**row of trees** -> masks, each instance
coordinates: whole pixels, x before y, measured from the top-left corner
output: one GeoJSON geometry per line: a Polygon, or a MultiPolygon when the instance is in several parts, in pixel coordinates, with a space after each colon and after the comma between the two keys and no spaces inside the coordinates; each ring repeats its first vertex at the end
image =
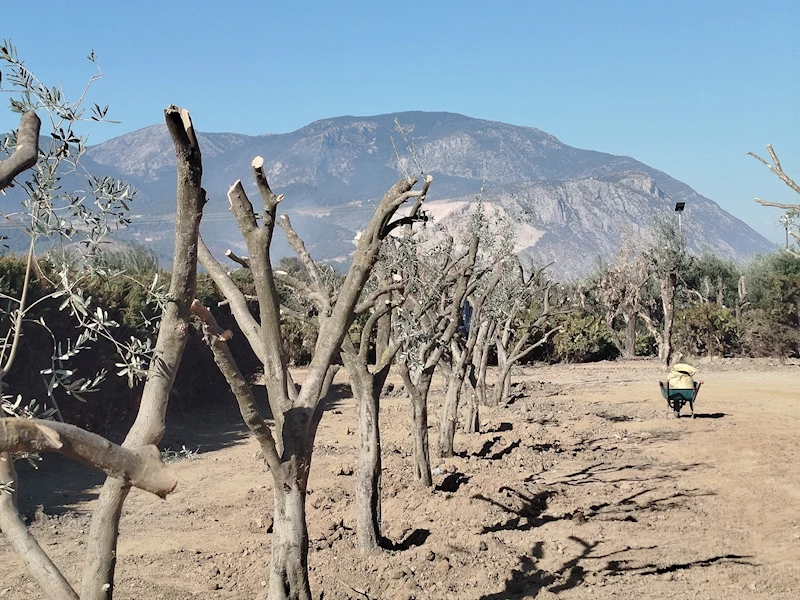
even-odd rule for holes
{"type": "MultiPolygon", "coordinates": [[[[23,329],[36,303],[58,301],[81,331],[76,339],[54,340],[47,399],[52,403],[58,389],[75,396],[98,388],[104,374],[79,379],[67,363],[92,342],[104,340],[118,351],[118,369],[132,383],[144,380],[139,411],[126,439],[119,447],[85,430],[60,422],[56,403],[45,413],[9,393],[4,407],[12,416],[0,420],[0,528],[50,598],[112,598],[119,519],[131,485],[165,496],[176,486],[176,477],[161,463],[156,446],[164,433],[167,403],[194,319],[253,436],[258,441],[273,483],[274,526],[268,591],[270,599],[310,599],[305,499],[316,434],[335,372],[345,368],[358,406],[359,436],[356,500],[358,545],[367,554],[386,544],[381,529],[380,395],[391,366],[398,370],[409,396],[414,455],[411,467],[420,486],[432,486],[428,415],[432,377],[438,368],[447,384],[434,448],[440,457],[452,456],[461,407],[464,431],[480,431],[479,407],[486,402],[503,402],[509,393],[512,368],[523,359],[559,350],[568,356],[570,344],[593,345],[603,335],[625,355],[632,356],[649,335],[664,362],[669,362],[675,346],[707,350],[719,338],[705,330],[683,339],[674,323],[693,315],[696,322],[732,308],[740,320],[767,305],[746,292],[746,280],[730,264],[710,258],[689,259],[681,235],[668,220],[657,224],[652,245],[640,250],[626,243],[618,260],[577,285],[559,286],[548,280],[545,269],[521,264],[513,252],[513,225],[479,203],[462,235],[454,237],[429,222],[423,205],[433,179],[430,175],[404,176],[386,191],[369,223],[356,238],[356,251],[344,276],[314,261],[287,217],[278,215],[283,196],[272,191],[260,156],[251,161],[251,176],[262,201],[256,210],[240,180],[232,185],[226,196],[249,252],[247,257],[227,252],[228,267],[212,254],[198,233],[206,196],[202,186],[202,157],[189,113],[171,105],[164,112],[177,157],[177,208],[174,265],[167,290],[155,279],[149,284],[96,260],[111,217],[124,225],[123,209],[132,192],[120,182],[93,179],[92,193],[58,196],[66,158],[77,173],[84,142],[70,128],[84,117],[79,104],[66,104],[58,91],[39,84],[7,44],[0,55],[10,65],[11,81],[24,92],[11,105],[22,112],[19,130],[4,141],[10,157],[0,163],[0,190],[16,182],[28,192],[23,204],[31,221],[21,226],[31,239],[18,294],[4,294],[7,332],[0,354],[0,383],[13,368],[23,329]],[[24,526],[16,508],[17,478],[13,465],[16,457],[47,451],[60,452],[108,473],[92,521],[80,595],[65,578],[24,526]],[[118,339],[119,323],[83,291],[90,279],[134,278],[161,317],[141,316],[155,341],[118,339]],[[269,415],[259,412],[248,373],[243,371],[230,348],[231,336],[244,337],[262,368],[269,401],[269,415]],[[289,331],[299,332],[310,362],[303,382],[293,380],[289,331]],[[283,230],[298,259],[274,266],[269,253],[276,226],[283,230]],[[53,116],[55,146],[49,151],[39,145],[37,108],[53,116]],[[82,242],[87,252],[75,256],[75,245],[42,255],[37,244],[56,235],[82,242]],[[196,286],[199,261],[223,299],[215,305],[204,301],[196,286]],[[487,386],[487,365],[496,359],[499,373],[493,389],[487,386]],[[41,286],[35,302],[27,294],[33,279],[41,286]],[[217,316],[233,319],[231,328],[220,327],[217,316]]],[[[93,118],[104,119],[106,110],[95,107],[93,118]]]]}

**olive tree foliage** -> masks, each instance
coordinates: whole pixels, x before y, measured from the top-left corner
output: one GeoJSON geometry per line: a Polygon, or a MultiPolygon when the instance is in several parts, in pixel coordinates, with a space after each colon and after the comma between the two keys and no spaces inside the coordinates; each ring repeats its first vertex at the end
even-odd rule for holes
{"type": "MultiPolygon", "coordinates": [[[[252,173],[264,207],[257,213],[239,180],[228,191],[228,201],[248,250],[247,262],[252,273],[258,305],[258,320],[251,314],[247,306],[247,299],[201,240],[199,246],[200,261],[228,301],[237,323],[264,367],[264,378],[274,423],[274,434],[257,408],[251,388],[238,369],[225,343],[229,334],[219,330],[206,307],[195,304],[195,312],[203,320],[207,338],[215,359],[236,397],[244,420],[259,443],[273,481],[274,523],[268,592],[270,599],[311,599],[308,575],[308,535],[305,508],[306,493],[315,437],[334,372],[334,362],[343,350],[343,342],[361,307],[365,312],[374,307],[382,293],[365,303],[362,294],[385,238],[394,227],[392,220],[397,210],[412,197],[421,205],[432,179],[427,176],[421,189],[415,189],[416,179],[402,178],[385,193],[369,223],[357,238],[357,245],[348,273],[336,290],[329,286],[285,214],[278,218],[278,207],[284,196],[275,194],[268,183],[262,157],[256,157],[252,163],[252,173]],[[314,314],[306,316],[315,322],[319,332],[303,385],[297,385],[289,372],[281,329],[281,309],[277,288],[278,280],[310,298],[315,308],[314,314]],[[276,225],[280,226],[306,269],[308,283],[272,267],[269,250],[276,225]]],[[[356,350],[346,345],[343,351],[356,350]]]]}
{"type": "MultiPolygon", "coordinates": [[[[121,339],[113,333],[118,324],[82,290],[87,279],[94,277],[110,278],[120,274],[96,259],[109,233],[128,224],[126,212],[137,191],[124,181],[89,174],[80,161],[86,150],[87,136],[79,131],[83,121],[105,121],[109,109],[95,104],[86,109],[87,98],[92,86],[102,75],[93,52],[86,58],[98,71],[89,80],[78,99],[70,101],[60,87],[49,87],[38,80],[19,57],[15,47],[6,39],[0,46],[0,93],[9,95],[10,111],[21,114],[19,128],[0,138],[0,153],[8,156],[0,165],[0,190],[12,189],[0,206],[0,219],[28,238],[26,273],[19,298],[7,298],[14,305],[13,314],[6,314],[10,328],[0,345],[0,381],[7,375],[15,356],[23,326],[27,322],[47,330],[54,342],[50,369],[45,372],[52,408],[59,414],[51,392],[57,388],[78,398],[96,389],[106,374],[101,372],[78,377],[67,362],[100,338],[111,343],[119,355],[118,368],[131,382],[145,374],[153,350],[148,339],[121,339]],[[44,320],[27,320],[31,311],[50,300],[59,300],[61,310],[70,312],[79,333],[73,340],[57,340],[44,320]],[[33,302],[29,301],[31,277],[46,291],[33,302]],[[43,113],[49,137],[40,145],[41,120],[36,112],[43,113]],[[44,274],[43,265],[47,266],[48,277],[44,274]]],[[[163,304],[163,290],[155,283],[149,288],[151,301],[163,304]]]]}
{"type": "Polygon", "coordinates": [[[392,343],[399,348],[396,365],[410,398],[411,408],[411,424],[414,453],[413,471],[415,481],[424,486],[433,486],[428,435],[428,398],[435,370],[445,355],[462,322],[462,313],[478,251],[478,238],[471,239],[467,248],[457,248],[452,237],[436,224],[429,224],[426,228],[407,229],[396,239],[390,240],[394,245],[394,263],[399,274],[406,285],[403,302],[392,315],[392,343]]]}
{"type": "Polygon", "coordinates": [[[492,396],[493,404],[498,405],[509,400],[511,392],[511,376],[513,367],[541,347],[548,343],[552,336],[558,333],[562,328],[558,321],[558,316],[570,311],[553,295],[554,283],[546,276],[546,267],[535,269],[531,266],[525,267],[519,262],[510,261],[503,281],[496,291],[496,295],[501,301],[497,302],[494,315],[495,323],[494,330],[498,364],[498,374],[492,396]]]}
{"type": "MultiPolygon", "coordinates": [[[[13,367],[22,329],[34,304],[50,300],[61,300],[61,310],[69,310],[76,322],[77,340],[54,341],[53,368],[43,374],[49,375],[49,392],[58,385],[75,396],[94,390],[104,374],[75,380],[67,362],[91,342],[102,336],[114,343],[120,355],[121,374],[136,376],[146,372],[146,381],[137,421],[121,447],[75,426],[46,419],[61,416],[56,405],[41,412],[35,399],[24,400],[22,390],[3,390],[3,409],[12,416],[0,419],[0,529],[49,599],[94,599],[111,597],[121,503],[132,485],[164,497],[178,484],[175,475],[165,467],[155,444],[163,432],[163,414],[185,341],[196,270],[194,248],[204,196],[199,191],[199,172],[195,172],[197,187],[191,194],[181,182],[181,165],[197,144],[188,114],[172,106],[164,112],[179,158],[179,191],[175,260],[179,263],[167,297],[162,326],[153,353],[143,353],[136,343],[117,342],[112,333],[116,324],[80,290],[80,284],[63,259],[78,260],[83,274],[99,272],[92,259],[106,234],[126,222],[124,211],[134,192],[122,182],[97,178],[84,171],[79,163],[87,140],[73,128],[85,118],[83,105],[89,88],[99,75],[92,78],[78,101],[67,101],[61,88],[45,86],[27,69],[10,43],[5,40],[0,47],[0,79],[11,86],[11,110],[21,113],[20,128],[2,139],[2,150],[8,156],[0,162],[0,192],[14,187],[23,190],[20,210],[3,210],[3,217],[30,237],[24,281],[19,297],[4,296],[4,300],[13,307],[0,350],[0,386],[13,367]],[[30,457],[43,452],[55,452],[106,472],[114,488],[121,492],[119,503],[109,507],[102,497],[93,517],[89,540],[87,567],[80,597],[26,527],[17,510],[18,479],[13,459],[23,456],[30,457]],[[46,114],[52,128],[50,141],[41,147],[39,135],[41,124],[37,111],[46,114]],[[29,302],[29,287],[32,276],[49,292],[35,302],[29,302]],[[38,253],[40,240],[57,245],[60,252],[38,253]],[[56,277],[49,280],[39,266],[42,260],[49,260],[56,277]],[[66,191],[66,182],[87,182],[86,190],[66,191]],[[153,435],[139,435],[146,429],[153,435]]],[[[95,105],[89,120],[104,120],[107,110],[95,105]]],[[[35,325],[49,329],[45,320],[40,318],[35,325]]]]}

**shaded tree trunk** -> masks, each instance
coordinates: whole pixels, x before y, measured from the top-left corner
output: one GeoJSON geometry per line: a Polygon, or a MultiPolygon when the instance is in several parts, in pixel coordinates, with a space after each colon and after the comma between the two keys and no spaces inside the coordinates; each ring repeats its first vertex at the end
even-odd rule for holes
{"type": "Polygon", "coordinates": [[[398,367],[411,400],[412,432],[414,455],[413,471],[415,480],[422,485],[430,487],[432,483],[428,434],[428,405],[427,401],[435,366],[423,370],[419,375],[415,384],[412,380],[410,372],[407,366],[400,364],[398,367]]]}
{"type": "Polygon", "coordinates": [[[464,384],[465,374],[465,365],[456,364],[453,368],[447,382],[445,397],[440,416],[438,432],[438,454],[440,458],[447,458],[454,456],[454,439],[458,418],[458,408],[461,389],[464,384]]]}
{"type": "Polygon", "coordinates": [[[626,335],[623,356],[627,358],[631,358],[635,357],[636,351],[636,327],[637,323],[636,318],[636,312],[624,314],[624,319],[626,323],[626,335]]]}
{"type": "Polygon", "coordinates": [[[468,400],[465,423],[464,428],[466,433],[479,433],[480,429],[480,423],[478,387],[476,366],[473,364],[468,367],[466,376],[464,380],[464,385],[468,400]]]}
{"type": "Polygon", "coordinates": [[[674,321],[675,295],[675,291],[677,283],[677,274],[671,273],[666,277],[662,278],[659,283],[660,287],[664,317],[664,323],[662,335],[662,343],[660,346],[660,358],[665,365],[669,367],[672,357],[672,333],[674,321]]]}
{"type": "Polygon", "coordinates": [[[356,490],[356,532],[359,549],[363,552],[369,552],[377,549],[382,538],[381,527],[381,482],[382,462],[379,420],[380,408],[380,395],[389,370],[388,366],[374,376],[366,364],[361,363],[347,352],[343,352],[342,356],[356,401],[358,414],[359,432],[359,439],[356,490]]]}

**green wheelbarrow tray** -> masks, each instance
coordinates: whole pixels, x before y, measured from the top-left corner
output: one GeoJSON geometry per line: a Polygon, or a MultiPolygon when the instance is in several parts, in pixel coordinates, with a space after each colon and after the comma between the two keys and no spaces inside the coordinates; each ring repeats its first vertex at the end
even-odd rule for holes
{"type": "Polygon", "coordinates": [[[663,396],[666,400],[668,405],[673,411],[676,417],[679,417],[681,409],[688,403],[690,405],[691,415],[694,419],[694,409],[693,405],[703,382],[694,382],[694,387],[689,389],[678,389],[669,387],[669,382],[659,381],[660,388],[663,396]]]}

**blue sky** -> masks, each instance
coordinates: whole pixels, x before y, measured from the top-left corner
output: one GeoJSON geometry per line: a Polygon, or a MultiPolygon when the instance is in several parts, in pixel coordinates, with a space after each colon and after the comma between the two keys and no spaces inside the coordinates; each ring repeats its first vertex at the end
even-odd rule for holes
{"type": "MultiPolygon", "coordinates": [[[[776,242],[784,239],[774,210],[756,206],[754,196],[790,203],[800,199],[746,153],[749,149],[766,155],[765,144],[773,143],[787,172],[800,179],[800,3],[790,0],[672,0],[668,2],[608,0],[378,1],[267,1],[229,0],[224,2],[85,0],[61,0],[48,11],[42,3],[4,3],[0,25],[0,38],[11,38],[29,67],[46,83],[62,82],[66,90],[77,94],[93,70],[84,57],[93,48],[106,75],[93,89],[89,100],[111,105],[109,117],[123,122],[91,129],[90,144],[162,121],[162,109],[171,102],[190,109],[197,129],[253,134],[290,132],[317,119],[342,115],[368,115],[407,110],[442,110],[543,129],[573,146],[632,156],[683,181],[776,242]]],[[[8,111],[0,111],[0,131],[17,125],[8,111]]]]}

